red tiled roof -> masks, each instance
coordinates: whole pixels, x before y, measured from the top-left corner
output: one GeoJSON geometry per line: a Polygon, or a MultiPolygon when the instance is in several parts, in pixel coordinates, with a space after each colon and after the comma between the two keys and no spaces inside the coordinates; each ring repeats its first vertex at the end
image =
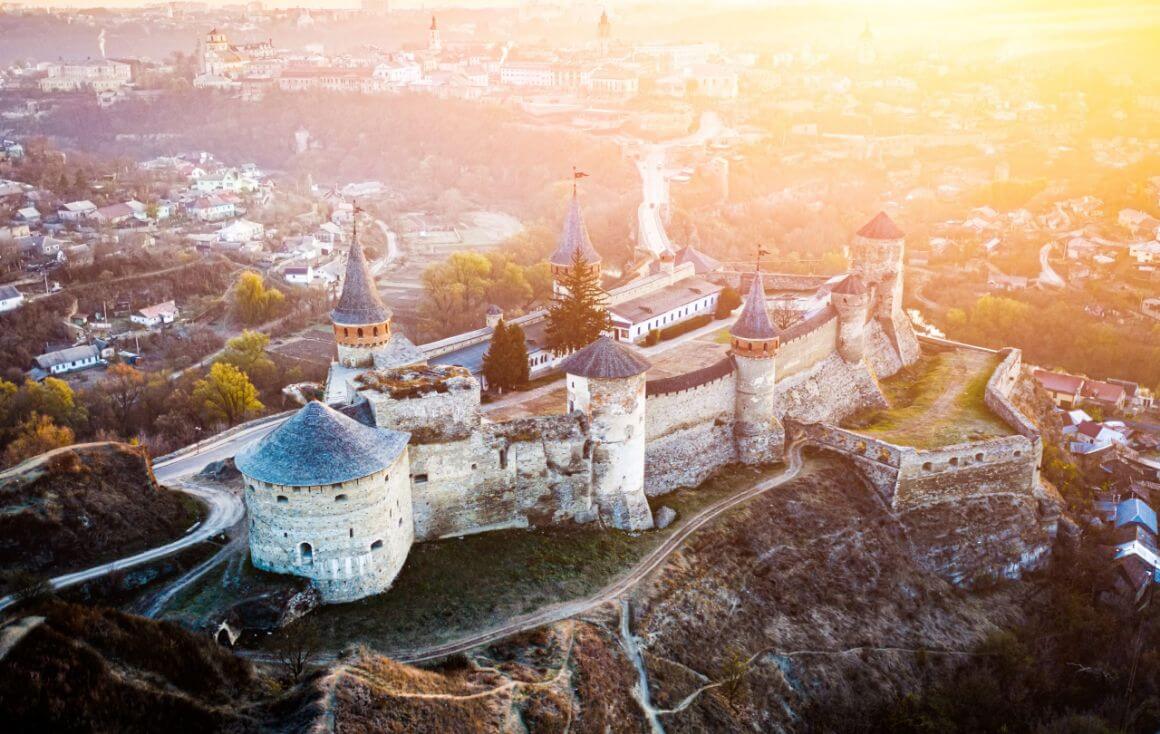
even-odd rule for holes
{"type": "Polygon", "coordinates": [[[1073,395],[1077,393],[1084,382],[1083,378],[1061,373],[1054,373],[1041,370],[1037,370],[1034,374],[1035,377],[1045,389],[1052,392],[1069,394],[1073,395]]]}
{"type": "Polygon", "coordinates": [[[1124,387],[1120,385],[1096,381],[1086,381],[1082,390],[1082,395],[1087,398],[1090,398],[1110,403],[1116,403],[1123,399],[1125,395],[1125,391],[1124,387]]]}
{"type": "Polygon", "coordinates": [[[857,231],[857,235],[868,239],[887,240],[903,239],[905,235],[885,212],[880,211],[877,215],[861,228],[857,231]]]}

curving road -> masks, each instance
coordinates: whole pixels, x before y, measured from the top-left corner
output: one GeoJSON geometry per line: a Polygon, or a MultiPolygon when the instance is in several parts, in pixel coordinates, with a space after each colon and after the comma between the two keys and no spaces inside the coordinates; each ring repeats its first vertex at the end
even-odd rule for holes
{"type": "Polygon", "coordinates": [[[499,640],[514,634],[557,622],[589,611],[621,596],[641,582],[664,562],[693,534],[725,513],[758,495],[789,482],[800,474],[804,464],[800,444],[791,444],[787,449],[788,463],[782,472],[743,491],[708,506],[693,516],[676,532],[643,558],[625,575],[589,597],[543,608],[530,614],[514,618],[504,625],[432,647],[384,652],[387,656],[403,662],[414,663],[464,652],[499,640]]]}
{"type": "Polygon", "coordinates": [[[1039,255],[1041,270],[1038,280],[1041,285],[1045,285],[1060,288],[1066,287],[1066,282],[1052,267],[1049,260],[1052,244],[1047,242],[1040,250],[1039,255]]]}
{"type": "MultiPolygon", "coordinates": [[[[272,420],[263,421],[221,435],[202,444],[194,449],[161,460],[154,464],[154,474],[160,484],[173,484],[175,489],[191,494],[203,500],[210,508],[206,518],[180,539],[164,545],[87,569],[52,578],[49,582],[54,591],[165,557],[209,539],[231,527],[244,517],[244,507],[241,498],[230,492],[180,481],[185,477],[195,474],[211,462],[230,458],[244,445],[265,435],[285,420],[287,416],[279,416],[272,420]]],[[[0,612],[14,604],[16,600],[12,595],[0,597],[0,612]]]]}

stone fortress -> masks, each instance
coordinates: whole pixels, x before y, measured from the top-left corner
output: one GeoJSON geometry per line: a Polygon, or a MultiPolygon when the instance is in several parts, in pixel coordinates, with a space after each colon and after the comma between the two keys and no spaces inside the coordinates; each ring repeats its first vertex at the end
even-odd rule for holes
{"type": "MultiPolygon", "coordinates": [[[[959,470],[959,455],[925,459],[910,449],[873,444],[832,426],[855,411],[887,404],[877,383],[920,358],[919,343],[901,306],[904,234],[881,212],[853,236],[849,274],[829,281],[812,297],[813,308],[784,330],[774,327],[761,275],[753,277],[741,311],[730,329],[730,353],[716,364],[681,375],[649,381],[650,362],[633,347],[608,335],[552,364],[564,373],[567,397],[559,412],[495,423],[482,417],[480,381],[463,365],[435,364],[391,324],[391,313],[378,294],[359,242],[352,243],[341,297],[331,314],[338,353],[326,386],[326,402],[311,402],[261,440],[243,449],[235,460],[245,479],[251,556],[258,569],[310,578],[327,602],[343,602],[386,591],[400,570],[413,543],[493,530],[565,523],[592,523],[627,531],[645,531],[654,527],[648,497],[699,485],[727,464],[765,464],[783,459],[788,433],[851,456],[888,503],[921,503],[918,494],[959,470]]],[[[1040,447],[1033,427],[1007,401],[1000,406],[1024,433],[1011,439],[1000,456],[1017,468],[990,473],[986,491],[1023,495],[1035,490],[1040,447]]],[[[600,267],[575,200],[552,264],[558,285],[578,248],[586,267],[600,267]]],[[[1017,351],[1003,366],[1006,395],[1019,369],[1017,351]]],[[[961,449],[964,464],[987,463],[979,450],[961,449]]],[[[1030,552],[1012,571],[1033,564],[1039,556],[1030,552]]],[[[954,576],[955,550],[950,548],[947,574],[954,576]]]]}

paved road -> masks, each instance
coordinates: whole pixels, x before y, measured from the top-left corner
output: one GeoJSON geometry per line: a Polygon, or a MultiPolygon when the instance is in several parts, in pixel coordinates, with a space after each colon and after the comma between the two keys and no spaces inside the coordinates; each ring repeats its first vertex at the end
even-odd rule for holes
{"type": "MultiPolygon", "coordinates": [[[[234,456],[241,447],[264,436],[287,418],[280,417],[271,421],[252,426],[205,442],[195,451],[158,462],[154,466],[154,472],[159,482],[202,499],[209,507],[209,513],[203,521],[180,539],[140,553],[87,569],[53,578],[49,582],[54,590],[64,588],[162,558],[202,542],[228,529],[244,517],[244,507],[241,498],[229,491],[183,482],[183,478],[198,473],[206,464],[234,456]]],[[[12,605],[16,600],[11,595],[0,598],[0,612],[12,605]]]]}
{"type": "Polygon", "coordinates": [[[626,593],[646,578],[664,562],[694,533],[730,510],[769,490],[787,483],[799,475],[804,465],[800,445],[790,445],[788,449],[788,462],[784,471],[745,490],[708,506],[692,517],[677,531],[640,561],[624,576],[587,598],[543,608],[530,614],[515,618],[501,626],[439,645],[422,648],[390,651],[385,654],[394,659],[412,663],[464,652],[499,640],[514,634],[557,622],[589,611],[626,593]]]}
{"type": "Polygon", "coordinates": [[[1040,250],[1039,255],[1041,270],[1038,280],[1041,285],[1050,286],[1060,288],[1066,287],[1066,282],[1052,267],[1049,260],[1052,243],[1046,243],[1040,250]]]}

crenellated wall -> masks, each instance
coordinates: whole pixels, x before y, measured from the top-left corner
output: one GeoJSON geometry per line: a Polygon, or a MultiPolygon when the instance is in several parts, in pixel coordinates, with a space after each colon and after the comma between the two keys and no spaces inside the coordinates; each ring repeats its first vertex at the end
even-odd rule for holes
{"type": "Polygon", "coordinates": [[[787,328],[781,335],[780,347],[776,358],[777,374],[780,381],[810,369],[834,353],[837,349],[838,323],[836,310],[826,307],[787,328]]]}
{"type": "Polygon", "coordinates": [[[664,494],[679,488],[697,486],[724,466],[738,460],[732,433],[735,401],[736,379],[731,359],[727,358],[716,364],[680,377],[648,382],[647,386],[646,415],[645,492],[650,496],[664,494]]]}

